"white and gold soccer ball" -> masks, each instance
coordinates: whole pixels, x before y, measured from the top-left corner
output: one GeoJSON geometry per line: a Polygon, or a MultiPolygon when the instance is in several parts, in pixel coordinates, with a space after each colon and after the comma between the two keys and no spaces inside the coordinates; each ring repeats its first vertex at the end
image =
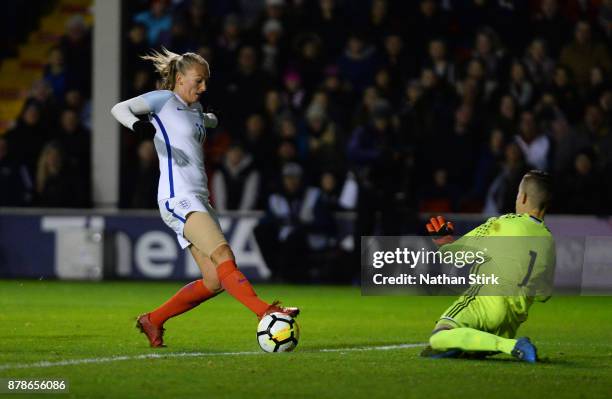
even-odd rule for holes
{"type": "Polygon", "coordinates": [[[257,332],[257,340],[261,348],[266,352],[289,352],[295,349],[298,343],[299,337],[299,327],[295,319],[288,315],[281,313],[272,313],[262,318],[258,325],[257,332]]]}

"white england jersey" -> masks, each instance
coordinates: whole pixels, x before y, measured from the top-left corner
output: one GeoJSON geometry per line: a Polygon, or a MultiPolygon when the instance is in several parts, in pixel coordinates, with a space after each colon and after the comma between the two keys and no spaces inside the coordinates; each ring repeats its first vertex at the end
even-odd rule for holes
{"type": "Polygon", "coordinates": [[[148,105],[151,110],[151,121],[157,130],[153,140],[159,158],[160,176],[158,191],[158,201],[167,199],[186,194],[199,194],[208,199],[208,183],[204,165],[204,155],[202,146],[206,136],[204,116],[201,105],[197,102],[189,106],[170,90],[156,90],[140,96],[148,105]]]}

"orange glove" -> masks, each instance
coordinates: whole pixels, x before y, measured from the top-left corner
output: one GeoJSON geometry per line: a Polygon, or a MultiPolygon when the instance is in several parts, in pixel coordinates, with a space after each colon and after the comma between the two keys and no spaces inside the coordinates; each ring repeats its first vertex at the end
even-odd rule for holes
{"type": "Polygon", "coordinates": [[[430,222],[426,224],[426,228],[428,232],[432,237],[432,239],[436,245],[441,246],[453,242],[454,240],[452,236],[454,232],[454,227],[452,223],[445,220],[443,216],[438,216],[430,218],[430,222]]]}

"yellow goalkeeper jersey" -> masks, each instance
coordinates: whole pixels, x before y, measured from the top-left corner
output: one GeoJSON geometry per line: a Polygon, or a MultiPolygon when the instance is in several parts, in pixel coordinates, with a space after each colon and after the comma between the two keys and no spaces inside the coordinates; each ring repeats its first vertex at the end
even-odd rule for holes
{"type": "Polygon", "coordinates": [[[485,255],[485,262],[473,265],[469,273],[474,274],[492,275],[497,278],[498,284],[482,287],[477,295],[505,296],[511,310],[517,314],[526,314],[534,300],[545,301],[551,296],[553,286],[555,262],[555,246],[553,237],[543,221],[528,214],[507,214],[499,217],[492,217],[485,222],[454,242],[441,247],[440,251],[475,250],[482,250],[485,255]]]}

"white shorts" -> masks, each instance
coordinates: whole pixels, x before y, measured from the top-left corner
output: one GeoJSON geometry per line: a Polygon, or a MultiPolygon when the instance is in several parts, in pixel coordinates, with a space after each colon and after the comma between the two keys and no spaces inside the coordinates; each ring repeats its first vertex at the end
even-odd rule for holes
{"type": "Polygon", "coordinates": [[[166,225],[175,231],[179,244],[183,250],[192,244],[184,237],[183,232],[186,219],[189,213],[196,212],[204,212],[208,213],[219,227],[220,232],[221,228],[219,223],[217,213],[208,201],[207,197],[197,194],[186,194],[184,195],[179,195],[175,197],[158,201],[161,216],[166,225]]]}

